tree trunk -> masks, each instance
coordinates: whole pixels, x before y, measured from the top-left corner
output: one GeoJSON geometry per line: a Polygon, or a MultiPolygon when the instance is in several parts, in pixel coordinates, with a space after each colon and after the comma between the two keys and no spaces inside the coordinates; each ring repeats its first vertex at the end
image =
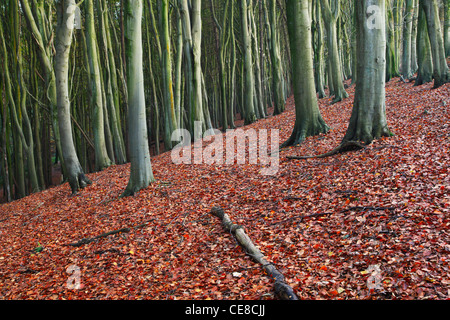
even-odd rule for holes
{"type": "Polygon", "coordinates": [[[340,60],[338,45],[337,24],[340,12],[340,0],[331,0],[331,6],[329,0],[319,0],[321,1],[323,17],[324,19],[327,32],[328,58],[329,68],[329,80],[328,78],[329,86],[332,83],[334,98],[333,103],[340,101],[348,97],[348,95],[344,87],[342,73],[342,68],[340,60]]]}
{"type": "Polygon", "coordinates": [[[58,0],[57,5],[58,23],[56,33],[55,44],[56,46],[55,65],[58,117],[59,129],[61,138],[62,154],[66,164],[67,175],[67,179],[70,185],[73,194],[77,193],[79,189],[87,186],[91,181],[86,177],[80,164],[75,149],[74,142],[72,136],[72,129],[70,111],[70,102],[68,84],[69,55],[72,41],[72,37],[74,25],[74,16],[76,7],[75,0],[58,0]]]}
{"type": "MultiPolygon", "coordinates": [[[[38,49],[38,53],[41,64],[45,72],[45,84],[46,92],[45,96],[49,103],[50,108],[52,129],[58,154],[63,154],[61,143],[58,120],[56,81],[54,66],[52,59],[53,55],[51,42],[53,38],[52,21],[51,12],[52,14],[52,3],[48,2],[38,2],[33,4],[33,11],[31,8],[28,0],[21,0],[21,8],[27,21],[27,23],[35,41],[38,49]]],[[[60,158],[63,174],[66,174],[65,162],[64,158],[60,158]]]]}
{"type": "MultiPolygon", "coordinates": [[[[202,91],[201,49],[201,1],[197,0],[193,1],[190,8],[187,0],[179,0],[179,4],[183,28],[185,67],[186,88],[187,92],[188,117],[189,121],[188,128],[194,140],[200,137],[195,137],[194,122],[199,120],[202,124],[202,132],[206,125],[204,117],[202,91]]],[[[202,135],[201,131],[196,133],[200,136],[202,135]]]]}
{"type": "Polygon", "coordinates": [[[396,40],[395,30],[394,17],[393,11],[391,3],[394,0],[387,0],[386,11],[386,20],[387,18],[386,25],[387,31],[386,35],[387,39],[386,48],[386,81],[390,81],[393,78],[399,76],[397,61],[396,40]]]}
{"type": "Polygon", "coordinates": [[[413,17],[414,17],[414,0],[406,0],[406,5],[404,17],[403,22],[404,22],[403,35],[403,44],[402,67],[402,75],[404,79],[408,79],[412,76],[411,61],[411,56],[412,52],[411,50],[413,17]]]}
{"type": "Polygon", "coordinates": [[[172,69],[172,59],[170,38],[169,29],[169,0],[160,0],[160,7],[161,44],[162,56],[162,70],[163,86],[164,118],[164,145],[166,150],[172,150],[172,144],[171,137],[173,131],[177,129],[176,124],[176,119],[174,101],[172,69]]]}
{"type": "Polygon", "coordinates": [[[320,0],[315,0],[315,6],[314,11],[316,23],[316,31],[317,43],[316,41],[317,50],[315,53],[316,61],[315,70],[316,90],[318,94],[318,98],[321,99],[326,97],[325,91],[324,66],[324,32],[323,21],[321,13],[320,0]]]}
{"type": "Polygon", "coordinates": [[[95,30],[94,17],[93,0],[85,0],[86,18],[86,40],[88,55],[90,75],[90,81],[91,105],[93,112],[93,124],[95,153],[95,167],[97,171],[103,170],[111,165],[111,161],[108,155],[105,138],[105,128],[102,91],[102,84],[100,72],[99,59],[97,48],[97,39],[95,30]]]}
{"type": "Polygon", "coordinates": [[[234,120],[236,100],[236,61],[237,57],[236,50],[236,42],[234,28],[234,8],[235,0],[231,0],[230,12],[230,16],[229,31],[231,34],[230,44],[231,46],[231,61],[230,82],[229,87],[230,91],[229,98],[230,103],[229,112],[229,125],[231,129],[235,128],[234,120]]]}
{"type": "Polygon", "coordinates": [[[444,46],[443,39],[439,17],[439,12],[438,5],[436,0],[420,0],[420,4],[424,11],[427,21],[428,33],[430,41],[433,60],[433,67],[434,87],[436,88],[450,81],[450,75],[445,55],[445,51],[444,46]]]}
{"type": "Polygon", "coordinates": [[[126,2],[125,15],[125,26],[127,74],[128,102],[129,107],[128,111],[129,143],[131,167],[129,181],[126,189],[122,195],[122,197],[134,195],[138,191],[147,187],[150,183],[154,181],[149,150],[144,87],[143,60],[141,20],[143,11],[143,2],[140,0],[129,0],[126,2]]]}
{"type": "Polygon", "coordinates": [[[417,35],[418,13],[418,0],[413,0],[413,19],[412,23],[411,44],[411,71],[413,75],[417,70],[418,68],[417,59],[417,35]]]}
{"type": "Polygon", "coordinates": [[[273,98],[274,110],[273,114],[277,115],[282,113],[285,107],[285,99],[283,90],[282,79],[283,75],[282,68],[280,48],[279,33],[280,32],[278,23],[277,10],[277,0],[269,0],[268,20],[269,26],[268,30],[270,30],[269,35],[269,42],[270,54],[272,70],[272,86],[273,98]]]}
{"type": "Polygon", "coordinates": [[[233,223],[228,215],[221,208],[213,207],[210,213],[220,219],[225,230],[233,235],[246,252],[257,262],[261,264],[266,273],[274,280],[274,290],[277,297],[282,300],[299,300],[293,289],[285,282],[285,277],[277,269],[273,264],[266,260],[262,253],[253,243],[245,232],[243,227],[233,223]]]}
{"type": "Polygon", "coordinates": [[[357,49],[358,57],[357,79],[354,105],[349,125],[342,143],[350,141],[362,142],[369,145],[373,140],[385,136],[392,135],[388,128],[386,117],[385,92],[386,45],[385,20],[385,0],[365,0],[356,2],[357,49]],[[377,19],[378,23],[376,27],[370,26],[367,21],[367,14],[374,14],[373,18],[377,19]],[[379,11],[374,13],[369,10],[369,6],[378,6],[379,11]]]}
{"type": "Polygon", "coordinates": [[[106,87],[106,94],[107,98],[106,103],[109,116],[109,123],[113,137],[112,137],[114,148],[115,164],[122,164],[126,163],[126,154],[121,125],[119,94],[117,79],[117,72],[110,31],[111,26],[109,22],[109,15],[106,0],[96,0],[98,5],[101,29],[105,32],[101,32],[105,54],[105,62],[104,66],[105,70],[105,76],[104,87],[106,87]]]}
{"type": "Polygon", "coordinates": [[[252,44],[252,50],[254,58],[254,62],[255,68],[254,67],[255,91],[255,108],[258,112],[260,118],[265,118],[266,116],[264,104],[263,93],[263,88],[261,77],[261,64],[259,52],[258,38],[258,34],[254,16],[253,9],[253,0],[250,0],[249,11],[249,24],[251,32],[252,44]]]}
{"type": "Polygon", "coordinates": [[[312,54],[311,27],[311,21],[308,8],[311,4],[311,0],[304,1],[290,0],[286,0],[290,48],[292,60],[292,76],[294,91],[296,118],[294,128],[290,137],[283,145],[283,147],[301,143],[306,137],[326,133],[329,129],[321,116],[318,106],[316,94],[314,76],[312,54]]]}
{"type": "Polygon", "coordinates": [[[248,11],[248,0],[241,0],[241,19],[242,35],[244,58],[244,74],[242,75],[245,79],[245,88],[244,99],[245,99],[243,108],[245,108],[244,119],[245,125],[250,124],[256,121],[256,117],[254,101],[254,75],[252,57],[251,40],[249,32],[248,11]]]}
{"type": "Polygon", "coordinates": [[[418,65],[417,78],[415,82],[415,86],[421,85],[433,81],[433,64],[431,48],[430,40],[429,40],[427,24],[425,14],[423,9],[419,8],[418,32],[417,37],[417,51],[418,65]]]}
{"type": "MultiPolygon", "coordinates": [[[[153,11],[151,10],[146,10],[147,14],[145,17],[145,23],[147,35],[148,57],[149,75],[149,79],[151,88],[151,92],[153,111],[153,132],[155,143],[156,154],[160,154],[160,117],[159,110],[160,106],[158,102],[157,92],[153,70],[152,61],[152,48],[150,44],[150,34],[149,30],[150,26],[147,18],[149,14],[153,11]]],[[[148,7],[151,9],[152,5],[150,1],[147,1],[148,7]]],[[[152,20],[155,18],[150,16],[152,20]]],[[[156,39],[157,45],[159,43],[156,39]]]]}
{"type": "Polygon", "coordinates": [[[444,4],[444,42],[445,52],[446,57],[450,57],[450,0],[443,0],[444,4]]]}
{"type": "Polygon", "coordinates": [[[203,107],[202,75],[201,58],[202,27],[201,12],[201,8],[202,0],[192,0],[191,3],[192,42],[193,62],[193,90],[195,102],[195,106],[193,110],[193,122],[198,121],[202,123],[202,132],[198,134],[197,138],[194,134],[194,139],[203,137],[203,133],[206,129],[207,125],[205,119],[203,107]]]}

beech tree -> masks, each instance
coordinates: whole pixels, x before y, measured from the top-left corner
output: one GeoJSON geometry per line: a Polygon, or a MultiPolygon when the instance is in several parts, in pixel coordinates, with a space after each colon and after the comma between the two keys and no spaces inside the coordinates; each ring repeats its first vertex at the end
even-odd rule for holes
{"type": "Polygon", "coordinates": [[[340,15],[341,5],[340,0],[320,0],[321,2],[322,14],[324,19],[327,36],[328,58],[328,82],[330,89],[330,93],[335,96],[333,102],[337,102],[348,97],[348,95],[344,87],[342,73],[342,69],[338,46],[338,42],[337,23],[340,15]]]}
{"type": "Polygon", "coordinates": [[[92,183],[86,176],[80,164],[75,148],[72,132],[72,126],[70,112],[69,81],[68,73],[69,71],[69,57],[72,41],[74,25],[74,17],[77,6],[74,0],[60,0],[56,2],[57,8],[57,25],[55,39],[55,46],[56,50],[54,66],[55,71],[57,100],[58,118],[59,130],[61,139],[62,155],[65,161],[66,167],[66,177],[70,185],[73,194],[77,193],[80,188],[84,188],[88,185],[92,183]]]}
{"type": "Polygon", "coordinates": [[[356,86],[354,104],[348,128],[342,142],[352,141],[361,142],[369,145],[373,140],[385,136],[392,136],[387,124],[386,114],[385,93],[386,45],[385,12],[385,0],[364,0],[355,2],[355,10],[357,34],[357,57],[358,57],[356,86]],[[370,10],[376,6],[377,10],[372,11],[370,10]],[[372,19],[368,22],[368,16],[372,19]]]}
{"type": "Polygon", "coordinates": [[[290,46],[292,61],[292,78],[294,90],[296,117],[294,128],[290,138],[282,146],[295,145],[301,143],[306,137],[316,135],[322,133],[326,133],[329,129],[322,118],[318,106],[315,87],[312,54],[311,27],[311,19],[309,13],[309,8],[312,4],[312,0],[286,0],[290,46]]]}
{"type": "Polygon", "coordinates": [[[94,0],[85,0],[86,16],[87,42],[88,62],[89,60],[91,104],[93,107],[94,133],[95,155],[95,164],[96,170],[103,170],[112,164],[107,151],[106,147],[104,118],[103,91],[100,71],[98,47],[94,21],[94,0]]]}

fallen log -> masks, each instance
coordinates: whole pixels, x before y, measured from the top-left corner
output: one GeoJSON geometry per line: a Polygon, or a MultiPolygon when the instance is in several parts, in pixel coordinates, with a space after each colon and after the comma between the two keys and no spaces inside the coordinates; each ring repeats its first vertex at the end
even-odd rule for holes
{"type": "Polygon", "coordinates": [[[221,219],[223,227],[235,237],[239,244],[243,247],[247,254],[257,262],[261,264],[266,273],[274,280],[274,290],[277,297],[282,300],[298,300],[298,298],[291,287],[286,283],[283,274],[277,270],[273,264],[266,260],[264,256],[258,248],[253,243],[245,232],[243,227],[232,222],[229,216],[225,213],[223,209],[218,207],[212,207],[211,214],[221,219]]]}

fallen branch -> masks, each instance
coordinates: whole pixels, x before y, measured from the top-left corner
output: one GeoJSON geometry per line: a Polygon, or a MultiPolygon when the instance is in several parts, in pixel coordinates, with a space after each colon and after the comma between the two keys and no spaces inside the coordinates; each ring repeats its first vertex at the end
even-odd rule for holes
{"type": "Polygon", "coordinates": [[[365,211],[363,210],[382,211],[387,210],[391,211],[396,209],[396,207],[383,207],[361,206],[354,206],[341,210],[342,211],[329,212],[325,212],[315,213],[303,216],[297,216],[293,217],[280,221],[272,223],[272,225],[275,225],[289,222],[293,220],[297,220],[299,219],[301,223],[306,218],[318,217],[322,216],[329,215],[336,213],[343,213],[351,211],[365,211]]]}
{"type": "Polygon", "coordinates": [[[253,258],[256,262],[260,263],[270,277],[275,280],[274,289],[276,296],[282,300],[298,300],[298,298],[291,287],[286,283],[284,277],[276,268],[273,264],[267,261],[261,252],[253,243],[244,230],[242,226],[233,223],[229,217],[222,208],[212,207],[211,214],[221,219],[223,227],[229,232],[231,232],[238,242],[245,250],[247,254],[253,258]]]}
{"type": "Polygon", "coordinates": [[[65,246],[79,247],[83,245],[88,244],[102,238],[108,237],[108,236],[121,233],[127,233],[131,232],[132,229],[137,229],[142,228],[148,225],[149,221],[141,224],[134,227],[128,228],[122,228],[120,229],[107,232],[101,234],[92,238],[84,238],[77,242],[66,244],[65,246]]]}
{"type": "Polygon", "coordinates": [[[358,150],[363,149],[367,146],[359,142],[355,141],[348,141],[339,145],[339,146],[332,150],[326,153],[314,156],[287,156],[287,159],[305,159],[320,158],[324,158],[335,155],[336,154],[345,152],[358,150]]]}

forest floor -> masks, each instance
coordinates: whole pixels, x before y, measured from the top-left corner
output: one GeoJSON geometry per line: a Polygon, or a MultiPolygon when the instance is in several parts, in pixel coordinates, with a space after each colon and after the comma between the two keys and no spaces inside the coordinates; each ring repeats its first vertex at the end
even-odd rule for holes
{"type": "MultiPolygon", "coordinates": [[[[261,174],[262,165],[174,165],[169,152],[152,158],[153,171],[157,181],[133,197],[118,199],[128,183],[129,165],[113,166],[104,171],[89,175],[94,184],[72,197],[67,183],[0,207],[0,299],[274,299],[272,281],[223,228],[219,219],[209,214],[213,206],[221,206],[234,222],[241,225],[268,260],[279,269],[300,299],[446,299],[450,298],[450,99],[450,84],[435,90],[430,83],[418,87],[393,79],[386,87],[388,124],[395,136],[378,140],[364,149],[322,159],[290,160],[285,156],[318,154],[336,148],[344,134],[350,117],[355,87],[347,89],[351,97],[331,106],[329,98],[320,100],[321,114],[332,129],[329,133],[307,139],[302,145],[281,150],[278,173],[267,176],[261,174]],[[67,245],[116,230],[122,231],[76,247],[67,245]]],[[[245,128],[264,129],[279,129],[281,142],[289,137],[294,121],[293,97],[290,97],[284,114],[259,121],[245,128]]]]}

